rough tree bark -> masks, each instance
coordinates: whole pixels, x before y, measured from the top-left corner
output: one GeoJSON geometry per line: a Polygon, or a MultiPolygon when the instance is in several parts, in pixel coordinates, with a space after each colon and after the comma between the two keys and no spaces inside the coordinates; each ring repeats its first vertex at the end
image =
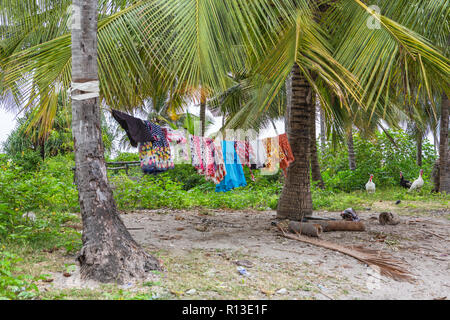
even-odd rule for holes
{"type": "Polygon", "coordinates": [[[354,148],[354,144],[352,132],[352,128],[350,127],[347,138],[348,150],[349,169],[353,171],[354,170],[356,169],[356,162],[354,148]]]}
{"type": "Polygon", "coordinates": [[[200,115],[201,131],[200,133],[202,137],[205,136],[206,118],[206,102],[205,102],[202,97],[200,105],[200,115]]]}
{"type": "Polygon", "coordinates": [[[310,160],[311,172],[312,180],[318,183],[319,188],[324,189],[324,183],[321,175],[319,162],[318,159],[317,149],[316,130],[316,109],[313,104],[312,109],[311,121],[310,134],[310,151],[311,155],[310,160]]]}
{"type": "Polygon", "coordinates": [[[44,159],[45,161],[45,139],[44,137],[40,139],[39,140],[40,155],[43,161],[44,159]]]}
{"type": "MultiPolygon", "coordinates": [[[[83,224],[82,247],[78,257],[81,268],[81,278],[86,279],[92,279],[102,282],[113,282],[122,283],[134,278],[144,278],[147,271],[160,269],[158,260],[146,253],[132,238],[118,214],[111,190],[108,184],[106,170],[100,122],[100,111],[98,105],[98,98],[93,98],[86,100],[72,100],[72,123],[76,168],[76,178],[79,196],[79,200],[83,224]]],[[[72,29],[72,82],[77,83],[84,83],[98,80],[97,51],[97,0],[74,0],[73,4],[77,22],[72,29]]],[[[72,96],[86,92],[80,91],[74,91],[72,96]]]]}
{"type": "Polygon", "coordinates": [[[286,130],[295,160],[287,169],[287,174],[278,205],[277,214],[277,218],[286,218],[292,220],[301,220],[305,215],[308,216],[312,215],[312,201],[310,189],[310,173],[309,169],[310,157],[310,135],[311,119],[313,104],[311,103],[312,97],[312,91],[310,85],[301,73],[299,67],[295,64],[287,81],[286,87],[288,100],[287,109],[287,125],[286,130]]]}
{"type": "Polygon", "coordinates": [[[420,134],[417,138],[417,145],[416,162],[417,166],[421,167],[422,165],[422,151],[423,139],[421,135],[420,134]]]}
{"type": "Polygon", "coordinates": [[[319,103],[319,107],[320,123],[320,133],[321,149],[322,153],[324,153],[326,145],[326,133],[325,118],[324,111],[320,105],[320,101],[319,103]]]}
{"type": "Polygon", "coordinates": [[[449,127],[449,116],[450,102],[447,95],[444,92],[442,99],[441,115],[440,134],[439,157],[439,181],[439,192],[445,192],[450,194],[450,176],[449,145],[448,135],[449,127]]]}

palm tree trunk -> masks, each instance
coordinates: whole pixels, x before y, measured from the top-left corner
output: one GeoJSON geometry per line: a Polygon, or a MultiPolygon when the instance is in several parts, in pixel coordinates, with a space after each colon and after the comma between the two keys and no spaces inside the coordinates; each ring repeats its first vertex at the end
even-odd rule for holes
{"type": "Polygon", "coordinates": [[[324,153],[326,144],[326,132],[325,119],[324,112],[319,102],[319,106],[320,124],[320,133],[321,149],[322,153],[324,153]]]}
{"type": "Polygon", "coordinates": [[[316,130],[316,109],[313,105],[312,108],[313,110],[311,118],[310,142],[311,159],[310,160],[312,180],[315,182],[318,182],[318,186],[322,189],[324,189],[324,183],[321,175],[319,162],[318,159],[317,149],[316,130]]]}
{"type": "Polygon", "coordinates": [[[354,148],[354,144],[352,132],[352,128],[351,127],[348,133],[347,143],[348,145],[348,151],[349,169],[352,170],[352,171],[356,169],[356,162],[354,148]]]}
{"type": "Polygon", "coordinates": [[[440,132],[439,159],[439,166],[440,182],[439,184],[440,192],[445,192],[450,195],[450,172],[449,149],[449,142],[448,138],[449,126],[449,116],[450,102],[446,94],[444,93],[442,98],[441,117],[440,132]]]}
{"type": "Polygon", "coordinates": [[[39,140],[40,153],[42,160],[45,160],[45,141],[44,136],[43,138],[39,140]]]}
{"type": "Polygon", "coordinates": [[[310,86],[302,74],[298,66],[294,65],[290,76],[287,82],[287,96],[290,100],[287,107],[287,128],[286,130],[295,160],[287,169],[287,174],[278,205],[277,218],[287,218],[291,220],[300,220],[306,215],[312,215],[312,201],[310,189],[310,172],[309,168],[310,150],[310,132],[311,122],[310,118],[314,109],[311,100],[312,91],[310,86]]]}
{"type": "Polygon", "coordinates": [[[206,103],[203,101],[201,101],[200,106],[200,113],[201,131],[201,135],[202,137],[205,136],[206,118],[206,103]]]}
{"type": "Polygon", "coordinates": [[[422,165],[422,144],[423,139],[421,135],[420,134],[417,138],[417,145],[416,162],[417,166],[421,167],[422,165]]]}
{"type": "MultiPolygon", "coordinates": [[[[132,238],[118,214],[112,192],[108,184],[102,139],[100,110],[98,106],[98,98],[91,98],[82,100],[72,99],[72,125],[76,166],[76,176],[83,227],[82,241],[83,245],[78,257],[81,269],[81,278],[86,279],[92,279],[103,282],[115,282],[122,283],[133,277],[143,278],[148,271],[160,268],[157,260],[145,252],[132,238]]],[[[74,13],[78,13],[79,25],[74,25],[72,29],[72,83],[84,83],[98,80],[97,51],[97,0],[73,0],[74,13]]],[[[71,96],[87,93],[77,90],[71,96]]]]}

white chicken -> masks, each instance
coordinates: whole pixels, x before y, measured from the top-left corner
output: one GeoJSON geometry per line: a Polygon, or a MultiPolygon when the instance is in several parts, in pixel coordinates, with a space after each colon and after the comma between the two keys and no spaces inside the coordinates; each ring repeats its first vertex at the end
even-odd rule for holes
{"type": "Polygon", "coordinates": [[[366,184],[365,187],[366,185],[366,191],[369,193],[375,193],[375,184],[372,182],[373,176],[371,173],[369,180],[366,184]]]}
{"type": "Polygon", "coordinates": [[[421,169],[420,172],[418,179],[414,180],[414,182],[412,183],[410,188],[409,191],[416,190],[420,190],[420,188],[424,185],[424,181],[422,177],[423,173],[423,169],[421,169]]]}

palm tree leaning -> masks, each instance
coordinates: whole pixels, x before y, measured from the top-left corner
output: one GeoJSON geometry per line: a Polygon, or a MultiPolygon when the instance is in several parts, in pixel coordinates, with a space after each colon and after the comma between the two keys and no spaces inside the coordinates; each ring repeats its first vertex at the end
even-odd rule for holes
{"type": "MultiPolygon", "coordinates": [[[[81,88],[72,92],[72,129],[74,140],[76,175],[80,206],[83,223],[83,246],[78,257],[80,264],[82,278],[95,279],[102,282],[114,282],[123,283],[131,278],[144,278],[147,271],[160,269],[158,260],[146,253],[132,238],[119,216],[111,190],[108,184],[100,126],[100,117],[99,100],[95,93],[95,88],[81,88]],[[88,92],[93,92],[93,97],[83,97],[88,92]]],[[[90,85],[95,87],[98,80],[97,53],[97,0],[73,0],[75,16],[72,31],[72,82],[77,85],[90,85]]]]}

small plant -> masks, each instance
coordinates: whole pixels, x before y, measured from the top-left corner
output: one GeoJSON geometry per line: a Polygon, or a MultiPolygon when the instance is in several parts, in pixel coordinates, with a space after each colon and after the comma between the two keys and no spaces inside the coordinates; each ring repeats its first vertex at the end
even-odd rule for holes
{"type": "Polygon", "coordinates": [[[37,286],[32,281],[32,277],[28,275],[14,275],[22,271],[15,266],[15,265],[22,260],[10,252],[4,251],[0,251],[0,300],[5,299],[30,299],[36,297],[39,292],[37,286]]]}

